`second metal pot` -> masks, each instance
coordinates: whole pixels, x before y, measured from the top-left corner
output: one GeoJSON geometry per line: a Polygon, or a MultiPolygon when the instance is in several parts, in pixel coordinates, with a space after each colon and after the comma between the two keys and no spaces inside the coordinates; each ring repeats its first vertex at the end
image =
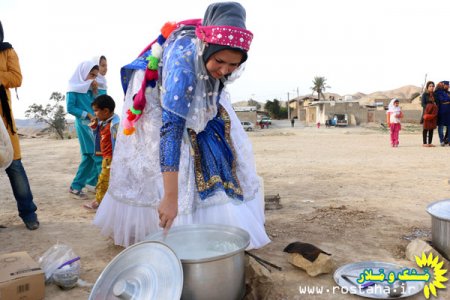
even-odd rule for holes
{"type": "Polygon", "coordinates": [[[427,207],[427,211],[432,217],[432,241],[434,246],[448,259],[450,258],[450,199],[446,199],[432,203],[427,207]]]}

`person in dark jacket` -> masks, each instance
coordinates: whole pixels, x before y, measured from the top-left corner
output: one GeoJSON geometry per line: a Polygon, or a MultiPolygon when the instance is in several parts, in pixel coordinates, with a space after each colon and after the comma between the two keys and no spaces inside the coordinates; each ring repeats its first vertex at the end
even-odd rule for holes
{"type": "Polygon", "coordinates": [[[434,98],[434,91],[435,85],[433,81],[429,81],[426,84],[426,86],[425,90],[422,95],[421,100],[421,105],[423,109],[423,111],[421,117],[420,124],[423,124],[423,115],[425,111],[425,109],[429,101],[430,95],[433,95],[434,98]]]}
{"type": "Polygon", "coordinates": [[[444,126],[447,132],[450,125],[450,97],[448,93],[449,83],[448,81],[442,81],[437,84],[434,95],[436,103],[438,107],[438,118],[437,120],[438,132],[441,146],[446,146],[444,145],[449,143],[444,134],[444,126]]]}

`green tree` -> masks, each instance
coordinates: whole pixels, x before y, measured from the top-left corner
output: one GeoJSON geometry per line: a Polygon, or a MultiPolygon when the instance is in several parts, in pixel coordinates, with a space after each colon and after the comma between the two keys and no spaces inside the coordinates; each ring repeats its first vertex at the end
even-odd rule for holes
{"type": "Polygon", "coordinates": [[[269,114],[272,118],[277,118],[278,115],[280,110],[280,105],[279,100],[275,99],[272,101],[268,100],[265,105],[264,108],[269,114]]]}
{"type": "Polygon", "coordinates": [[[39,122],[46,123],[50,129],[56,133],[61,139],[65,139],[63,133],[66,128],[67,122],[65,118],[66,114],[64,107],[61,103],[65,102],[65,96],[58,92],[53,92],[50,97],[51,104],[50,102],[45,106],[35,103],[29,106],[25,112],[25,116],[30,119],[34,119],[39,122]]]}
{"type": "Polygon", "coordinates": [[[315,76],[313,82],[313,87],[311,87],[312,91],[317,93],[318,94],[318,98],[320,101],[322,95],[323,98],[323,91],[324,93],[327,88],[329,88],[331,87],[326,85],[326,81],[327,79],[325,77],[315,76]]]}
{"type": "Polygon", "coordinates": [[[276,119],[280,119],[287,118],[287,108],[283,107],[281,107],[280,102],[279,100],[275,99],[273,101],[267,100],[264,106],[264,108],[269,114],[272,118],[276,119]]]}

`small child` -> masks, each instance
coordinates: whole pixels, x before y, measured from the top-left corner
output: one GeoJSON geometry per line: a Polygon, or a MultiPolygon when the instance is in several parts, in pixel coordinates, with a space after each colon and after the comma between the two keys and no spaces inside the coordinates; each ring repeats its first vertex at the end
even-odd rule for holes
{"type": "Polygon", "coordinates": [[[395,98],[393,99],[392,99],[389,105],[387,113],[387,122],[389,126],[390,130],[391,143],[392,147],[398,147],[399,143],[399,132],[401,129],[401,125],[400,121],[402,117],[403,119],[403,114],[400,107],[399,106],[399,100],[395,98]]]}
{"type": "Polygon", "coordinates": [[[114,114],[115,104],[114,100],[108,95],[104,94],[95,98],[91,105],[97,118],[88,125],[100,135],[100,145],[101,155],[103,156],[101,173],[100,173],[96,187],[96,199],[89,203],[83,205],[85,208],[94,210],[98,208],[108,188],[110,173],[110,167],[112,159],[113,151],[118,130],[120,120],[118,115],[114,114]]]}

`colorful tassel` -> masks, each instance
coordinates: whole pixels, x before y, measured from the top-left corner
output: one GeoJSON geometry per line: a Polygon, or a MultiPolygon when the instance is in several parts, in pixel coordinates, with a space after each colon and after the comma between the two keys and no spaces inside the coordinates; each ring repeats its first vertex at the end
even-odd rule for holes
{"type": "Polygon", "coordinates": [[[161,29],[161,33],[166,40],[175,29],[176,29],[177,25],[175,22],[166,22],[161,29]]]}
{"type": "Polygon", "coordinates": [[[147,69],[145,72],[145,78],[147,81],[156,80],[158,79],[158,71],[156,70],[147,69]]]}

